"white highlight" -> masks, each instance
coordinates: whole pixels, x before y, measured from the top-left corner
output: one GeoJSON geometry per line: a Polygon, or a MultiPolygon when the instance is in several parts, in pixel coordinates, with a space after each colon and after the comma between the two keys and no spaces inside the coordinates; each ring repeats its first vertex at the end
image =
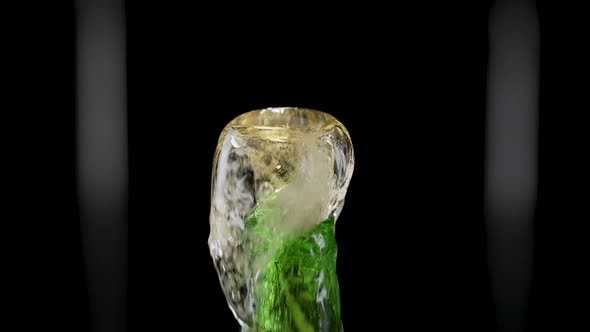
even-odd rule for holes
{"type": "Polygon", "coordinates": [[[272,207],[280,213],[281,220],[277,220],[275,224],[278,231],[293,232],[306,231],[328,218],[330,214],[329,203],[336,195],[333,189],[334,175],[326,154],[317,143],[314,135],[308,135],[300,138],[305,146],[305,152],[300,166],[288,183],[277,193],[276,198],[272,203],[272,207]]]}
{"type": "Polygon", "coordinates": [[[77,102],[78,180],[82,241],[87,269],[92,328],[93,332],[121,332],[126,330],[127,234],[127,190],[128,184],[127,157],[126,84],[124,4],[119,0],[80,0],[76,2],[77,26],[77,102]]]}
{"type": "Polygon", "coordinates": [[[500,332],[517,332],[526,330],[526,310],[532,264],[532,224],[536,199],[537,169],[537,134],[538,64],[538,25],[533,5],[523,1],[500,1],[492,11],[490,19],[490,50],[486,161],[486,208],[489,263],[500,332]]]}

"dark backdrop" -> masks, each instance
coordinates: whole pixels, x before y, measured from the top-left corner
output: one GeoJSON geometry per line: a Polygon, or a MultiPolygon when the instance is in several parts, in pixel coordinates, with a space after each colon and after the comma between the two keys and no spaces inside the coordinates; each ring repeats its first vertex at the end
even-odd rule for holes
{"type": "MultiPolygon", "coordinates": [[[[355,147],[356,165],[344,209],[337,225],[338,265],[344,326],[351,331],[429,331],[436,328],[458,331],[494,331],[493,307],[486,269],[483,194],[488,4],[474,1],[398,4],[387,10],[367,5],[321,7],[299,3],[284,8],[270,8],[276,15],[269,15],[250,3],[240,6],[221,4],[216,8],[185,2],[127,1],[130,169],[129,244],[129,331],[199,331],[203,330],[236,331],[238,327],[223,297],[207,248],[211,161],[222,126],[244,111],[271,106],[294,106],[314,108],[333,114],[348,127],[355,147]]],[[[17,4],[2,12],[13,19],[6,20],[1,114],[3,197],[0,224],[0,305],[0,331],[56,330],[85,332],[89,326],[84,261],[81,253],[75,185],[75,96],[74,15],[72,3],[17,4]]],[[[542,41],[539,179],[539,202],[535,221],[536,255],[530,315],[531,331],[571,331],[588,329],[589,276],[586,270],[589,232],[587,203],[588,81],[587,51],[583,48],[585,27],[583,9],[542,3],[542,41]]]]}
{"type": "Polygon", "coordinates": [[[356,165],[345,206],[337,225],[337,239],[340,245],[338,272],[342,294],[342,311],[347,330],[376,329],[386,323],[389,327],[411,326],[420,331],[434,323],[465,331],[482,329],[490,323],[483,244],[482,177],[483,112],[476,110],[482,102],[482,84],[456,81],[442,89],[435,83],[323,82],[270,80],[266,82],[211,83],[204,85],[173,82],[158,84],[156,90],[147,89],[142,93],[152,97],[133,104],[132,144],[131,185],[132,202],[130,218],[132,322],[147,329],[170,326],[179,331],[215,317],[229,330],[235,323],[222,295],[207,247],[210,180],[213,154],[218,136],[225,124],[242,111],[272,105],[294,105],[321,109],[339,118],[349,129],[355,147],[356,165]],[[441,103],[453,103],[453,110],[439,111],[441,103]]]}

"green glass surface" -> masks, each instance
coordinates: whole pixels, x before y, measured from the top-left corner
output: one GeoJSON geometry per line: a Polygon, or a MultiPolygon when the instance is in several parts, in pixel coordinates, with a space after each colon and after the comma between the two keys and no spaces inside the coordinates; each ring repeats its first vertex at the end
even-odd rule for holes
{"type": "Polygon", "coordinates": [[[336,268],[337,247],[334,230],[334,218],[330,217],[308,231],[298,234],[278,235],[268,222],[272,210],[256,208],[248,219],[246,225],[246,231],[250,233],[246,245],[255,260],[261,257],[262,267],[253,292],[256,305],[254,325],[250,332],[289,332],[342,331],[339,291],[336,268]]]}

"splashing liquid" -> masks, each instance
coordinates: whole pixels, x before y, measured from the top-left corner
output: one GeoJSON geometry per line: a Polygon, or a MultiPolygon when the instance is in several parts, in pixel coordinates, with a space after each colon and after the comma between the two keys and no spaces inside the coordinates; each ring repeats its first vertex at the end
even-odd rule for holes
{"type": "Polygon", "coordinates": [[[210,222],[211,230],[208,241],[211,256],[229,307],[245,332],[342,332],[338,283],[336,275],[336,259],[337,247],[334,233],[336,221],[342,210],[345,196],[354,167],[354,154],[350,136],[342,123],[329,114],[314,109],[288,108],[270,108],[248,112],[237,117],[225,126],[220,136],[214,158],[212,176],[210,222]]]}
{"type": "Polygon", "coordinates": [[[334,218],[330,217],[317,225],[312,229],[301,234],[288,234],[278,235],[267,221],[273,219],[267,210],[256,208],[246,223],[247,238],[256,240],[248,240],[245,244],[257,261],[255,265],[261,268],[256,272],[253,291],[255,307],[255,313],[252,329],[244,328],[243,331],[255,332],[278,331],[308,332],[323,331],[342,331],[338,282],[336,274],[336,265],[337,247],[334,231],[334,218]]]}

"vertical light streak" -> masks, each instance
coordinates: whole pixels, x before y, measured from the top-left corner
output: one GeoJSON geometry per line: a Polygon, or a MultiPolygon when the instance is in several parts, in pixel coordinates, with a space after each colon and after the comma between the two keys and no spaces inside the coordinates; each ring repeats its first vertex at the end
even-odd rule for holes
{"type": "Polygon", "coordinates": [[[92,328],[94,332],[121,332],[125,330],[127,250],[127,151],[125,36],[124,6],[122,0],[78,0],[76,4],[77,36],[77,119],[78,189],[82,235],[89,290],[92,328]]]}
{"type": "Polygon", "coordinates": [[[489,22],[490,44],[488,82],[488,99],[486,151],[486,184],[485,203],[486,209],[488,254],[491,279],[500,331],[507,332],[525,331],[527,305],[532,266],[533,240],[533,222],[537,191],[537,172],[539,39],[538,24],[534,4],[527,1],[497,1],[492,10],[489,22]]]}

